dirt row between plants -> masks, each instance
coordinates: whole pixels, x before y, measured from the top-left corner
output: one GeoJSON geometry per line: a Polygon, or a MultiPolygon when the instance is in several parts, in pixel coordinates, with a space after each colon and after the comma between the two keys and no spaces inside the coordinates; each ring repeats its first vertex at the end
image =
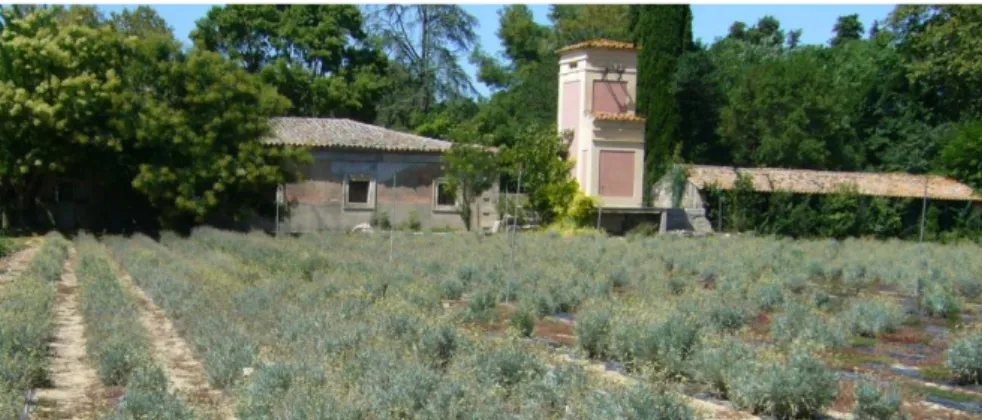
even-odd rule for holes
{"type": "Polygon", "coordinates": [[[64,265],[62,277],[57,286],[57,296],[54,309],[55,332],[53,340],[50,345],[51,361],[49,369],[50,387],[37,390],[33,404],[37,406],[34,418],[82,419],[94,417],[95,413],[110,397],[98,378],[96,370],[87,362],[85,329],[81,313],[78,282],[74,270],[78,260],[76,250],[72,246],[64,265]]]}
{"type": "Polygon", "coordinates": [[[206,373],[203,366],[194,356],[189,345],[178,333],[172,322],[142,289],[134,283],[133,279],[118,262],[110,258],[111,264],[121,284],[139,299],[141,307],[140,321],[150,336],[153,350],[153,356],[170,379],[170,392],[176,391],[200,413],[223,419],[235,419],[234,410],[225,395],[219,390],[213,389],[208,383],[206,373]]]}
{"type": "Polygon", "coordinates": [[[31,263],[39,251],[43,240],[39,239],[32,239],[26,248],[0,259],[0,267],[3,267],[0,276],[0,288],[17,278],[31,263]]]}

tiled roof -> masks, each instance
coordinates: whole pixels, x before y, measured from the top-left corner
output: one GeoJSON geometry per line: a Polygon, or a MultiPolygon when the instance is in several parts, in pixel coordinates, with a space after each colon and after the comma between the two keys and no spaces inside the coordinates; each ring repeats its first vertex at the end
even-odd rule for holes
{"type": "Polygon", "coordinates": [[[616,121],[620,122],[643,123],[647,122],[645,118],[632,114],[608,113],[602,112],[598,112],[593,114],[594,118],[599,121],[616,121]]]}
{"type": "Polygon", "coordinates": [[[617,41],[606,39],[593,39],[570,45],[562,48],[556,51],[560,54],[573,51],[592,48],[601,49],[632,50],[637,51],[641,49],[633,43],[617,41]]]}
{"type": "Polygon", "coordinates": [[[971,187],[946,177],[900,173],[875,173],[822,171],[768,168],[739,168],[716,166],[693,165],[689,167],[689,180],[700,189],[715,183],[722,189],[731,189],[736,181],[738,171],[752,176],[754,190],[763,192],[780,191],[811,194],[825,194],[837,192],[840,186],[854,185],[861,195],[890,197],[919,198],[925,196],[925,185],[929,199],[982,201],[982,197],[974,193],[971,187]]]}
{"type": "Polygon", "coordinates": [[[318,118],[281,117],[271,119],[271,133],[262,141],[266,144],[279,145],[367,149],[396,151],[442,152],[450,149],[452,143],[388,129],[347,119],[318,118]]]}

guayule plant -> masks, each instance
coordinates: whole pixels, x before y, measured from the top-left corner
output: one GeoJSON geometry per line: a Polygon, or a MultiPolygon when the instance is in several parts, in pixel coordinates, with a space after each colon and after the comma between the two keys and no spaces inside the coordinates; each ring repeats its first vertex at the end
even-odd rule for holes
{"type": "Polygon", "coordinates": [[[712,392],[716,393],[726,399],[729,392],[729,381],[738,376],[738,370],[744,368],[745,364],[754,359],[755,353],[752,347],[734,337],[727,337],[706,344],[696,351],[690,362],[690,374],[693,379],[708,386],[712,392]]]}
{"type": "Polygon", "coordinates": [[[952,372],[959,383],[966,384],[975,384],[982,383],[982,334],[975,333],[957,340],[953,342],[947,351],[947,356],[946,365],[952,372]]]}
{"type": "Polygon", "coordinates": [[[961,305],[957,295],[946,287],[938,284],[932,284],[927,288],[922,297],[922,306],[925,312],[932,316],[954,319],[958,318],[961,311],[961,305]]]}
{"type": "Polygon", "coordinates": [[[587,353],[588,357],[595,358],[601,358],[608,354],[610,348],[611,316],[609,310],[599,308],[586,311],[578,317],[577,321],[576,330],[579,346],[587,353]]]}
{"type": "Polygon", "coordinates": [[[770,415],[779,418],[805,418],[812,417],[822,412],[837,396],[837,375],[812,356],[801,352],[793,352],[787,361],[760,359],[750,363],[745,363],[728,382],[729,396],[739,406],[760,414],[770,415]]]}
{"type": "Polygon", "coordinates": [[[903,402],[899,389],[896,385],[879,384],[867,379],[859,381],[855,388],[855,397],[856,403],[852,413],[857,420],[905,420],[910,417],[901,411],[903,402]]]}
{"type": "Polygon", "coordinates": [[[57,292],[54,285],[61,277],[64,263],[70,245],[59,233],[51,233],[45,236],[43,245],[34,259],[20,276],[5,285],[0,293],[0,367],[0,404],[9,405],[1,411],[16,416],[6,408],[19,409],[23,408],[25,390],[41,386],[47,381],[48,363],[48,343],[53,333],[53,308],[57,292]]]}
{"type": "Polygon", "coordinates": [[[904,313],[902,308],[894,302],[886,299],[879,299],[869,300],[863,299],[854,301],[846,311],[840,315],[842,320],[854,334],[866,337],[876,337],[885,333],[894,332],[902,323],[904,319],[904,313]]]}

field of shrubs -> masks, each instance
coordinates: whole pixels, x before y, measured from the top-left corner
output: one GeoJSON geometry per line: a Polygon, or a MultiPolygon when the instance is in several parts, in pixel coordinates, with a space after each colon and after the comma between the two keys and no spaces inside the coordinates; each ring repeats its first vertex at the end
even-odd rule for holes
{"type": "MultiPolygon", "coordinates": [[[[88,341],[87,354],[103,385],[124,389],[116,412],[122,418],[210,418],[187,397],[172,392],[140,322],[138,299],[117,280],[122,270],[170,319],[202,365],[209,385],[227,395],[237,418],[530,418],[701,418],[707,405],[731,412],[777,418],[844,417],[861,419],[978,418],[982,413],[982,332],[976,319],[982,311],[982,261],[978,245],[921,245],[903,242],[781,240],[770,238],[618,238],[524,234],[515,237],[462,235],[315,235],[281,238],[203,228],[189,236],[76,238],[77,272],[88,341]]],[[[22,278],[0,291],[0,343],[6,376],[0,379],[0,403],[9,407],[43,376],[44,315],[69,242],[52,235],[22,278]]]]}

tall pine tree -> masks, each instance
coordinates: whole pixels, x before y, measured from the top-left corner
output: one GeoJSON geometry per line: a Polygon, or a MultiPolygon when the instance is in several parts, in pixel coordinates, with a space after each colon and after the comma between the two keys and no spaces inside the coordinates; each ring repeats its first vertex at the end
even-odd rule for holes
{"type": "Polygon", "coordinates": [[[642,48],[638,60],[637,102],[639,114],[646,117],[644,181],[643,190],[645,206],[651,204],[651,187],[666,172],[681,137],[680,129],[682,121],[679,103],[673,91],[672,84],[680,56],[692,47],[691,10],[688,5],[632,5],[630,20],[633,25],[634,42],[642,48]]]}

